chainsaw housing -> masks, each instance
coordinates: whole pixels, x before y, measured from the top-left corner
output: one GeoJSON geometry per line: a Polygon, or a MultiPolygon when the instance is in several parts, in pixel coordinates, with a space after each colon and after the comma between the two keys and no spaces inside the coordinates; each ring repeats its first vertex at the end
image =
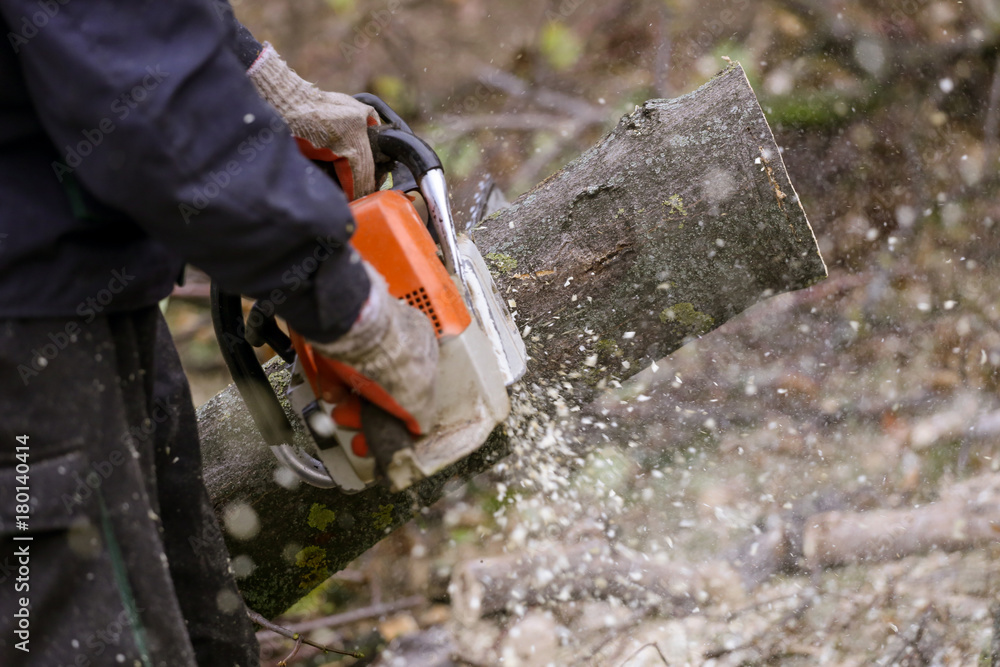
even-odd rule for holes
{"type": "MultiPolygon", "coordinates": [[[[374,159],[392,174],[393,189],[378,192],[350,203],[356,226],[351,241],[358,254],[385,278],[391,295],[422,311],[435,329],[439,347],[439,363],[436,373],[433,425],[415,441],[402,419],[344,384],[337,361],[320,358],[299,334],[281,329],[273,314],[256,302],[247,317],[240,296],[212,283],[212,318],[222,354],[256,426],[278,460],[305,483],[322,488],[338,488],[347,493],[359,492],[384,477],[395,492],[435,473],[476,451],[511,410],[506,388],[526,372],[527,350],[476,246],[467,235],[459,234],[450,210],[448,190],[439,157],[427,143],[415,136],[403,120],[378,98],[364,93],[358,98],[376,108],[384,123],[369,133],[374,159]],[[291,368],[291,380],[285,392],[293,411],[308,431],[319,453],[318,459],[295,444],[295,431],[253,349],[268,344],[291,368]],[[415,189],[423,196],[429,222],[425,223],[413,204],[415,189]]],[[[505,201],[490,179],[482,180],[467,231],[489,214],[491,206],[502,206],[505,201]]]]}
{"type": "MultiPolygon", "coordinates": [[[[439,343],[433,427],[410,446],[395,453],[386,473],[392,489],[401,490],[471,454],[483,444],[493,429],[507,417],[510,407],[506,386],[524,374],[524,346],[475,244],[464,234],[457,236],[458,261],[456,274],[450,274],[438,254],[438,248],[408,196],[391,190],[378,192],[351,203],[357,227],[350,243],[386,280],[390,294],[421,310],[435,328],[439,343]]],[[[370,456],[359,456],[350,445],[359,432],[334,423],[331,417],[335,406],[318,399],[301,363],[295,361],[287,394],[293,408],[315,437],[321,462],[336,485],[348,493],[362,490],[377,480],[375,460],[370,456]]]]}

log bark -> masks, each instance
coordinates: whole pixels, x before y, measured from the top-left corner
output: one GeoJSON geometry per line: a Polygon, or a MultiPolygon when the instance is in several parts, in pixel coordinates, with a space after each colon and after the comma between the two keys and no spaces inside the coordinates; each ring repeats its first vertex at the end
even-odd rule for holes
{"type": "Polygon", "coordinates": [[[455,618],[469,624],[497,612],[523,612],[523,608],[582,599],[606,599],[612,597],[634,608],[672,617],[688,615],[695,606],[724,602],[734,606],[777,573],[808,574],[846,565],[893,560],[934,551],[966,551],[1000,543],[1000,474],[986,473],[944,488],[939,500],[921,507],[892,510],[823,510],[824,506],[868,504],[861,499],[833,493],[771,520],[765,530],[745,542],[733,552],[715,559],[696,562],[659,560],[656,554],[644,554],[596,540],[570,545],[551,544],[522,553],[475,559],[459,563],[453,570],[449,591],[455,618]]]}
{"type": "MultiPolygon", "coordinates": [[[[582,397],[592,396],[607,379],[623,380],[695,337],[705,334],[764,297],[808,286],[826,275],[814,237],[783,166],[781,156],[742,69],[735,64],[697,91],[676,100],[651,100],[626,116],[595,147],[485,222],[475,233],[476,242],[493,267],[497,286],[513,306],[531,354],[527,382],[545,378],[579,384],[582,397]]],[[[219,513],[240,529],[225,532],[236,564],[246,603],[268,618],[279,613],[444,493],[451,478],[465,479],[489,467],[509,450],[504,430],[499,427],[473,456],[402,494],[393,495],[378,486],[354,495],[308,487],[285,488],[275,461],[256,432],[235,388],[231,386],[199,410],[207,486],[219,513]]],[[[288,372],[275,368],[270,378],[281,396],[288,372]]]]}
{"type": "Polygon", "coordinates": [[[735,65],[694,93],[672,100],[651,100],[621,119],[617,127],[589,151],[493,217],[474,235],[478,248],[498,266],[497,284],[515,301],[520,321],[531,327],[527,342],[534,343],[532,373],[543,378],[579,371],[593,352],[614,349],[632,361],[632,373],[675,350],[685,341],[717,327],[763,297],[809,286],[827,275],[812,232],[785,171],[780,154],[742,69],[735,65]]]}
{"type": "Polygon", "coordinates": [[[829,491],[804,499],[789,511],[768,517],[764,530],[747,539],[725,557],[740,574],[745,588],[751,590],[778,573],[803,574],[839,566],[897,559],[934,551],[963,551],[1000,543],[1000,474],[985,473],[954,484],[942,490],[938,500],[919,507],[900,509],[877,508],[877,497],[865,489],[850,493],[829,491]]]}
{"type": "Polygon", "coordinates": [[[852,563],[891,560],[935,550],[948,551],[962,551],[1000,542],[1000,476],[987,473],[953,486],[944,491],[939,501],[918,508],[861,512],[832,511],[820,514],[810,519],[805,526],[802,549],[807,567],[817,569],[852,563]]]}
{"type": "Polygon", "coordinates": [[[525,608],[549,603],[593,599],[613,599],[630,607],[656,611],[663,616],[686,616],[706,601],[740,589],[740,575],[723,560],[700,564],[658,560],[619,545],[612,545],[600,539],[566,546],[553,544],[528,552],[471,560],[459,564],[453,572],[449,591],[454,617],[464,623],[472,623],[481,617],[499,612],[523,613],[525,608]]]}

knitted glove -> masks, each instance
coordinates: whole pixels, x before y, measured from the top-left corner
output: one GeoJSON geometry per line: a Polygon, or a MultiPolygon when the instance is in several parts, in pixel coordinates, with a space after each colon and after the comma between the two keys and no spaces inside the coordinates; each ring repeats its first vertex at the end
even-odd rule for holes
{"type": "MultiPolygon", "coordinates": [[[[422,312],[389,295],[384,278],[368,264],[363,263],[371,281],[371,293],[358,319],[346,335],[330,343],[311,343],[313,350],[323,357],[328,357],[327,363],[345,384],[354,391],[404,422],[411,433],[418,435],[433,427],[434,389],[438,359],[438,343],[432,324],[422,312]]],[[[343,425],[357,428],[361,425],[345,423],[335,409],[334,418],[343,425]]]]}
{"type": "Polygon", "coordinates": [[[376,191],[375,168],[366,127],[379,124],[378,117],[374,109],[345,94],[323,91],[298,76],[277,53],[269,43],[265,43],[264,48],[247,73],[261,96],[279,112],[295,136],[303,153],[307,158],[332,162],[337,177],[346,195],[352,200],[376,191]]]}

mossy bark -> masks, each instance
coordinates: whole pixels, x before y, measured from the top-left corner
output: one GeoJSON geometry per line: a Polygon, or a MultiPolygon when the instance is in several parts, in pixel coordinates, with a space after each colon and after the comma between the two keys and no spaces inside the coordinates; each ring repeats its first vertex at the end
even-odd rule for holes
{"type": "MultiPolygon", "coordinates": [[[[352,495],[302,484],[289,488],[275,481],[279,464],[256,430],[247,409],[233,384],[201,407],[198,414],[204,461],[204,480],[220,517],[231,507],[250,505],[261,528],[250,539],[240,540],[224,531],[231,557],[249,556],[255,569],[238,583],[249,607],[269,618],[276,616],[388,534],[443,495],[447,482],[455,478],[468,478],[484,470],[507,453],[507,441],[499,429],[492,434],[488,442],[473,455],[402,493],[393,494],[380,485],[352,495]]],[[[283,396],[289,379],[288,371],[273,363],[269,377],[279,396],[283,396]]],[[[299,430],[296,436],[298,445],[309,448],[306,434],[299,430]]]]}
{"type": "MultiPolygon", "coordinates": [[[[485,222],[474,234],[483,254],[504,260],[494,270],[498,288],[511,303],[529,346],[529,378],[577,378],[593,388],[609,376],[621,381],[695,337],[715,328],[763,297],[808,286],[827,274],[814,237],[785,171],[778,149],[742,69],[735,64],[698,90],[676,100],[651,100],[628,115],[592,149],[485,222]]],[[[267,617],[276,615],[444,493],[448,480],[473,476],[507,453],[507,438],[499,428],[475,455],[405,493],[390,494],[379,486],[354,495],[304,486],[289,490],[275,482],[276,463],[254,428],[235,387],[231,386],[199,410],[207,486],[220,513],[236,502],[252,506],[261,529],[245,542],[226,535],[232,556],[248,555],[256,568],[239,583],[249,605],[267,617]]],[[[287,372],[276,371],[271,380],[282,394],[287,372]]]]}
{"type": "Polygon", "coordinates": [[[502,291],[515,301],[520,323],[530,325],[528,339],[534,346],[532,372],[543,375],[577,371],[594,351],[587,341],[614,340],[629,360],[632,373],[678,348],[689,337],[705,334],[765,296],[808,286],[827,274],[811,228],[787,176],[780,153],[741,67],[734,65],[698,90],[675,100],[651,100],[621,119],[617,127],[589,151],[489,220],[474,236],[482,252],[504,256],[517,267],[516,272],[498,272],[496,279],[502,291]]]}

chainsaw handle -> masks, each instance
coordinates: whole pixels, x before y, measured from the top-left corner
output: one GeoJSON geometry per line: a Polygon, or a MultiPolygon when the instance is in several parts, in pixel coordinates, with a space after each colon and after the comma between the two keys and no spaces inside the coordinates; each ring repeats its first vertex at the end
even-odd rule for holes
{"type": "Polygon", "coordinates": [[[254,338],[252,328],[247,325],[242,310],[242,301],[239,294],[224,292],[214,280],[211,286],[211,305],[213,325],[223,358],[256,427],[279,461],[294,472],[303,481],[321,488],[334,488],[338,486],[320,461],[310,456],[294,444],[294,431],[248,339],[254,338]]]}
{"type": "Polygon", "coordinates": [[[375,162],[394,161],[401,163],[411,172],[415,181],[419,183],[428,172],[437,169],[443,169],[439,158],[433,149],[423,140],[406,130],[390,126],[378,126],[369,129],[369,139],[371,143],[375,162]]]}
{"type": "Polygon", "coordinates": [[[434,169],[442,169],[442,165],[435,151],[424,141],[415,135],[407,123],[386,103],[376,95],[369,93],[359,93],[352,96],[357,100],[374,108],[385,124],[369,128],[369,139],[372,147],[374,161],[378,163],[393,161],[401,163],[411,172],[415,182],[419,183],[425,174],[434,169]]]}
{"type": "Polygon", "coordinates": [[[412,130],[408,125],[389,105],[376,95],[369,93],[359,93],[352,96],[357,100],[374,108],[382,120],[387,123],[397,126],[408,133],[413,134],[412,130]]]}
{"type": "MultiPolygon", "coordinates": [[[[369,135],[369,140],[373,147],[376,165],[376,182],[380,181],[379,168],[391,174],[393,185],[392,189],[404,192],[409,192],[418,189],[417,181],[407,167],[384,156],[379,160],[377,146],[378,138],[373,134],[386,127],[368,127],[369,135]],[[386,167],[387,162],[390,166],[386,167]]],[[[353,96],[356,100],[374,108],[383,123],[396,127],[408,133],[413,134],[412,129],[393,109],[380,98],[370,93],[358,93],[353,96]]]]}
{"type": "Polygon", "coordinates": [[[387,474],[394,455],[398,451],[412,446],[413,438],[403,421],[384,410],[376,404],[370,401],[362,399],[361,412],[361,421],[362,431],[369,451],[375,458],[377,467],[382,474],[387,474]]]}

